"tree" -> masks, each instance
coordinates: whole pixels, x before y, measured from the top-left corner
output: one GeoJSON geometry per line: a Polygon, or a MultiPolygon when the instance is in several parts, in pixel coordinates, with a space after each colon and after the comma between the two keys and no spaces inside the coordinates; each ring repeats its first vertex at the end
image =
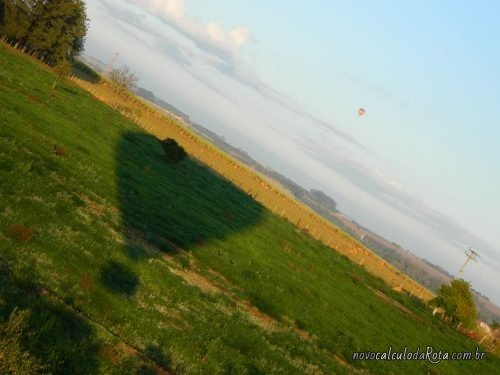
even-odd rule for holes
{"type": "Polygon", "coordinates": [[[114,84],[118,93],[122,93],[125,91],[130,90],[135,87],[138,80],[138,78],[130,69],[127,65],[123,65],[123,66],[117,69],[113,69],[110,75],[110,77],[114,84]]]}
{"type": "Polygon", "coordinates": [[[5,35],[12,39],[11,41],[21,43],[26,40],[31,21],[30,18],[31,11],[29,2],[20,0],[4,0],[0,6],[0,35],[5,35]]]}
{"type": "Polygon", "coordinates": [[[36,53],[50,64],[55,65],[61,60],[66,59],[71,61],[74,57],[83,51],[84,41],[87,30],[87,21],[84,0],[3,0],[3,7],[0,11],[0,35],[6,35],[10,40],[15,42],[21,47],[36,53]]]}
{"type": "Polygon", "coordinates": [[[327,209],[334,212],[337,212],[337,204],[334,199],[333,199],[323,192],[319,190],[311,189],[311,191],[310,192],[314,199],[327,209]]]}
{"type": "Polygon", "coordinates": [[[64,59],[59,62],[54,68],[54,72],[56,75],[56,77],[51,90],[53,91],[56,88],[57,82],[69,76],[69,75],[71,71],[71,65],[68,61],[68,60],[64,59]]]}
{"type": "Polygon", "coordinates": [[[51,64],[55,64],[61,60],[65,59],[72,60],[77,55],[83,51],[84,43],[84,39],[87,29],[87,20],[85,12],[85,3],[81,0],[52,0],[50,1],[37,1],[32,10],[32,21],[28,37],[30,41],[31,47],[41,52],[50,59],[51,64]]]}
{"type": "Polygon", "coordinates": [[[470,288],[470,284],[462,279],[456,279],[452,281],[450,285],[442,285],[437,294],[437,297],[432,300],[431,304],[444,309],[449,317],[451,317],[453,323],[457,323],[461,322],[464,326],[470,329],[475,327],[477,316],[477,311],[470,288]]]}

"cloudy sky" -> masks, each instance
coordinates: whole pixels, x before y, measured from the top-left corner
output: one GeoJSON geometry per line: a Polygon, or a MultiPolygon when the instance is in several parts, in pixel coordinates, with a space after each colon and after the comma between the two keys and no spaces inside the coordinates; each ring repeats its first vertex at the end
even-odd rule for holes
{"type": "Polygon", "coordinates": [[[141,78],[139,84],[190,115],[193,120],[222,135],[232,144],[247,151],[258,161],[279,171],[307,188],[321,189],[333,197],[345,214],[416,254],[442,266],[454,274],[465,260],[464,251],[471,245],[481,254],[480,263],[469,265],[463,276],[478,290],[500,303],[500,248],[498,244],[496,216],[500,210],[500,129],[495,111],[500,100],[500,23],[500,7],[497,2],[444,1],[436,2],[291,0],[287,1],[197,0],[87,0],[87,10],[90,21],[85,53],[106,62],[119,51],[118,65],[127,63],[141,78]],[[358,117],[357,109],[366,108],[366,115],[358,117]]]}

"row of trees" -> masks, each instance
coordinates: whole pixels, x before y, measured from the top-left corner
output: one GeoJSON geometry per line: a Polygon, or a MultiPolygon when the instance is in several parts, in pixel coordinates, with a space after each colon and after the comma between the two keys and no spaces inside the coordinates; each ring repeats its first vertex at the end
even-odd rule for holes
{"type": "MultiPolygon", "coordinates": [[[[55,68],[56,78],[52,88],[53,90],[60,79],[70,74],[75,57],[83,52],[85,37],[87,30],[87,20],[84,0],[0,0],[0,39],[6,39],[8,43],[33,55],[55,68]]],[[[112,70],[110,78],[115,85],[116,91],[120,94],[135,87],[138,77],[126,66],[112,70]]]]}
{"type": "Polygon", "coordinates": [[[85,4],[83,0],[0,0],[0,37],[6,38],[9,43],[17,45],[21,49],[26,49],[30,54],[34,54],[40,59],[52,66],[58,65],[65,62],[71,62],[74,57],[83,51],[85,37],[87,30],[87,19],[85,9],[85,4]]]}

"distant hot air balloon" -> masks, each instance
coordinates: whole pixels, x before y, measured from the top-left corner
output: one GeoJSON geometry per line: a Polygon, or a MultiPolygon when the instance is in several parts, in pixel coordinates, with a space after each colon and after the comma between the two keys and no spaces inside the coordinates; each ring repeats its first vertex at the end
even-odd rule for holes
{"type": "Polygon", "coordinates": [[[359,117],[360,117],[364,115],[365,115],[366,112],[365,109],[361,108],[359,108],[357,112],[359,117]]]}

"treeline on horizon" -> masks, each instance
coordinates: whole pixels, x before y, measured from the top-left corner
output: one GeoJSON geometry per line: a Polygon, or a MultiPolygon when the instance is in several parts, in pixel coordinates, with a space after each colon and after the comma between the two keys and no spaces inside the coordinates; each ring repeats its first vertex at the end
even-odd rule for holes
{"type": "Polygon", "coordinates": [[[52,66],[56,66],[66,62],[73,62],[74,57],[83,52],[85,37],[87,30],[87,20],[84,0],[0,0],[0,39],[1,39],[52,66]]]}

